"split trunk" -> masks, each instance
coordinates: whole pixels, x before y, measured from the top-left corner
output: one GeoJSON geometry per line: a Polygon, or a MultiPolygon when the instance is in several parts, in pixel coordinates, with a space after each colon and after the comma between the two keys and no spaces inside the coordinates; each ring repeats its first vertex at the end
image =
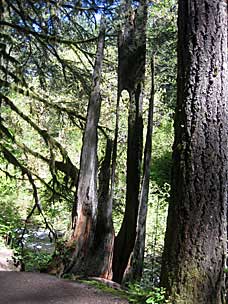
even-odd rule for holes
{"type": "Polygon", "coordinates": [[[122,279],[135,243],[137,220],[139,204],[139,197],[141,174],[142,148],[143,132],[142,105],[143,91],[145,72],[146,36],[145,32],[146,28],[147,12],[147,6],[145,0],[140,1],[137,10],[132,9],[131,1],[125,1],[125,8],[126,18],[123,32],[120,33],[118,50],[119,52],[119,67],[118,71],[119,77],[119,95],[125,89],[129,94],[128,136],[127,159],[127,176],[126,181],[127,185],[126,196],[126,204],[124,218],[119,232],[115,240],[113,258],[113,280],[120,283],[122,279]]]}

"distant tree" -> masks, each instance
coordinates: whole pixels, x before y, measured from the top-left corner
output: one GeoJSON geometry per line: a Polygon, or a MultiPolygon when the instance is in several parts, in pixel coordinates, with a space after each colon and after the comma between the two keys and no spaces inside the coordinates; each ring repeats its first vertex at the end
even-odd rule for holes
{"type": "Polygon", "coordinates": [[[228,93],[227,88],[227,1],[179,0],[178,27],[178,92],[175,121],[175,139],[173,149],[173,164],[171,194],[161,276],[161,285],[166,288],[172,302],[177,304],[184,303],[193,304],[197,303],[218,304],[224,303],[224,270],[227,250],[226,239],[227,172],[227,99],[228,93]]]}

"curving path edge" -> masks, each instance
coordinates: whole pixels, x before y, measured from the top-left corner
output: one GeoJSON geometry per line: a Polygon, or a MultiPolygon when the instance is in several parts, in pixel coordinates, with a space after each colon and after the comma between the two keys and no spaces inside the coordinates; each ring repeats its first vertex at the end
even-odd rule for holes
{"type": "Polygon", "coordinates": [[[86,304],[128,304],[127,300],[116,297],[88,285],[75,282],[54,277],[47,274],[9,271],[0,271],[0,303],[9,304],[86,304]]]}

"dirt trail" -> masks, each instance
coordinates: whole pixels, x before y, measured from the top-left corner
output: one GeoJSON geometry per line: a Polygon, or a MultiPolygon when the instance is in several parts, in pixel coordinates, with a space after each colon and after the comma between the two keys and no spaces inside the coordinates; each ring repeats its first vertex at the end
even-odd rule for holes
{"type": "Polygon", "coordinates": [[[11,256],[13,252],[9,249],[5,248],[0,248],[0,303],[5,304],[127,304],[128,301],[104,292],[88,285],[75,282],[68,280],[59,279],[50,275],[39,273],[18,272],[13,265],[11,256]]]}
{"type": "Polygon", "coordinates": [[[0,274],[0,302],[6,304],[79,304],[126,304],[129,302],[96,289],[87,285],[74,282],[67,280],[63,280],[46,274],[36,273],[1,271],[0,274]]]}

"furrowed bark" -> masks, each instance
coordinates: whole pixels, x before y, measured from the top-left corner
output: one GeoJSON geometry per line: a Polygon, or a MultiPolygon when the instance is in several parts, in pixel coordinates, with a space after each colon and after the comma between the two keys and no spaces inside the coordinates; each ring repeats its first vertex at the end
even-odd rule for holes
{"type": "Polygon", "coordinates": [[[224,303],[224,271],[226,255],[226,228],[227,222],[226,215],[227,193],[227,99],[228,93],[227,74],[227,1],[179,0],[179,15],[178,26],[179,30],[178,55],[178,94],[175,123],[175,139],[173,149],[173,163],[171,193],[171,202],[169,208],[161,277],[161,285],[165,287],[173,303],[180,304],[180,303],[193,304],[197,303],[218,304],[224,303]]]}
{"type": "Polygon", "coordinates": [[[103,21],[101,25],[98,41],[96,60],[94,68],[92,89],[87,112],[86,126],[83,139],[83,145],[81,154],[80,167],[76,198],[72,216],[72,222],[73,232],[69,244],[68,244],[71,249],[70,259],[64,269],[64,273],[76,273],[85,274],[88,270],[87,264],[89,260],[87,258],[93,245],[97,219],[97,207],[98,203],[97,186],[97,130],[100,113],[101,102],[100,89],[101,73],[104,49],[105,35],[105,25],[103,21]]]}
{"type": "Polygon", "coordinates": [[[112,279],[112,261],[113,253],[114,235],[114,231],[112,217],[112,202],[110,199],[110,176],[112,150],[113,142],[109,139],[107,139],[105,157],[102,163],[99,176],[98,206],[98,213],[93,248],[91,252],[89,271],[91,275],[95,277],[101,277],[107,279],[112,279]]]}

